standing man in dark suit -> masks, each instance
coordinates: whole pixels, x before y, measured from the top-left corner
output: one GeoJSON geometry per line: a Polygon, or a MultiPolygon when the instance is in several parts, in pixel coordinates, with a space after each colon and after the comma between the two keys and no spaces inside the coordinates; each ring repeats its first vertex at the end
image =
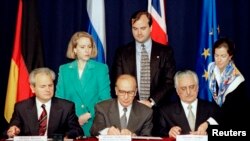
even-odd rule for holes
{"type": "Polygon", "coordinates": [[[15,108],[10,123],[10,127],[7,132],[8,137],[12,137],[18,135],[29,135],[27,136],[36,135],[47,135],[50,139],[55,134],[62,134],[66,138],[75,138],[83,136],[83,131],[78,122],[78,117],[76,116],[74,103],[69,101],[53,97],[54,93],[54,85],[53,81],[55,80],[55,73],[51,70],[47,68],[39,68],[32,71],[29,77],[30,85],[31,89],[35,96],[23,101],[19,102],[15,104],[15,108]],[[42,117],[47,120],[45,120],[44,125],[40,125],[42,120],[38,118],[44,113],[47,113],[42,117]],[[40,126],[44,126],[42,133],[40,126]],[[41,105],[45,105],[45,107],[41,107],[41,105]]]}
{"type": "Polygon", "coordinates": [[[138,89],[137,98],[144,104],[150,107],[156,104],[157,105],[162,102],[167,102],[162,98],[168,98],[169,92],[174,89],[174,83],[173,78],[175,71],[175,62],[173,54],[173,51],[171,47],[166,45],[160,44],[152,40],[150,35],[152,30],[152,18],[150,14],[146,11],[139,11],[132,15],[130,20],[133,36],[135,40],[129,43],[123,47],[117,49],[116,55],[114,60],[113,69],[113,83],[119,75],[124,74],[129,74],[133,75],[137,79],[138,85],[138,89]],[[145,46],[149,59],[150,63],[150,80],[149,98],[141,100],[140,96],[141,91],[140,86],[141,82],[140,78],[141,74],[141,63],[142,45],[145,46]]]}
{"type": "Polygon", "coordinates": [[[173,53],[173,49],[169,46],[164,45],[153,41],[150,35],[152,30],[152,19],[151,14],[146,11],[138,11],[133,14],[130,20],[130,24],[132,29],[132,33],[135,40],[122,47],[117,49],[112,70],[112,85],[114,85],[116,80],[119,75],[124,74],[129,74],[134,75],[136,79],[138,84],[138,92],[136,98],[142,103],[146,105],[154,110],[154,117],[153,122],[154,124],[153,133],[154,136],[158,131],[156,123],[158,115],[158,107],[166,103],[170,102],[172,98],[172,94],[174,90],[174,83],[173,78],[175,71],[175,62],[173,53]],[[146,49],[147,59],[149,60],[148,67],[145,69],[142,61],[143,55],[146,49]],[[142,78],[144,71],[149,72],[149,78],[142,78]],[[146,88],[142,87],[145,83],[148,84],[146,88]],[[146,93],[147,96],[142,96],[146,93]]]}
{"type": "Polygon", "coordinates": [[[160,109],[160,132],[161,136],[167,136],[176,138],[177,135],[182,134],[205,134],[209,124],[213,124],[214,125],[219,124],[215,121],[217,109],[218,107],[214,104],[203,100],[197,99],[198,91],[199,87],[197,74],[195,72],[188,70],[185,71],[180,71],[175,74],[174,78],[176,90],[180,100],[176,102],[169,105],[166,105],[160,109]],[[189,107],[191,108],[189,111],[189,107]]]}
{"type": "Polygon", "coordinates": [[[117,98],[108,100],[98,103],[95,107],[96,116],[95,116],[92,128],[91,129],[91,133],[93,136],[102,135],[130,135],[147,136],[151,136],[151,130],[153,126],[152,122],[152,113],[153,113],[152,109],[140,103],[136,100],[134,100],[136,93],[137,89],[136,85],[136,81],[134,77],[130,75],[125,74],[118,77],[116,84],[115,90],[116,92],[117,98]],[[124,117],[126,122],[124,124],[123,122],[124,117]]]}

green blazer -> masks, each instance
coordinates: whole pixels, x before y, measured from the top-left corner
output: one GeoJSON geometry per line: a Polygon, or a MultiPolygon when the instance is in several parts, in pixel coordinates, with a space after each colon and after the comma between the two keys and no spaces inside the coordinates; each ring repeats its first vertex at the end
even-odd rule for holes
{"type": "Polygon", "coordinates": [[[92,125],[95,114],[94,108],[97,103],[104,100],[111,98],[110,91],[110,82],[108,68],[106,64],[100,63],[90,59],[87,62],[83,71],[81,78],[79,78],[77,60],[60,66],[59,70],[57,86],[56,87],[56,92],[55,96],[57,97],[66,99],[74,102],[76,109],[76,113],[78,117],[83,114],[87,112],[91,112],[91,119],[86,123],[82,127],[86,136],[90,136],[90,129],[92,125]]]}

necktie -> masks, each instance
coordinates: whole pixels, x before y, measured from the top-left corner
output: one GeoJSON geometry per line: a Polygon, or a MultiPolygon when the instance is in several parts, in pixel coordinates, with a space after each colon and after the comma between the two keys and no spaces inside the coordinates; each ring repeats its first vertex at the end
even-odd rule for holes
{"type": "Polygon", "coordinates": [[[43,109],[43,110],[38,121],[39,121],[39,135],[42,136],[44,135],[46,130],[47,124],[47,113],[45,108],[45,104],[41,104],[43,105],[41,106],[43,109]]]}
{"type": "Polygon", "coordinates": [[[142,44],[141,60],[140,81],[140,100],[148,99],[150,95],[150,62],[148,54],[145,48],[144,44],[142,44]]]}
{"type": "Polygon", "coordinates": [[[120,119],[121,127],[121,129],[126,129],[127,127],[127,117],[126,116],[127,108],[123,108],[124,113],[120,119]]]}
{"type": "Polygon", "coordinates": [[[188,121],[191,131],[194,131],[195,129],[195,117],[192,111],[192,105],[188,105],[188,111],[189,109],[188,116],[188,121]]]}

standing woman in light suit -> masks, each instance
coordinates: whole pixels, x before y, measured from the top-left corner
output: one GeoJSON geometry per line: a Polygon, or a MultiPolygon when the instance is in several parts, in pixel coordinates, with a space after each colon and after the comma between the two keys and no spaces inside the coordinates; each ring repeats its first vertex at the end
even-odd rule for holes
{"type": "Polygon", "coordinates": [[[108,68],[106,64],[100,63],[93,60],[92,58],[95,58],[97,54],[97,49],[94,41],[91,35],[85,32],[76,32],[72,37],[69,43],[66,56],[71,59],[76,59],[69,63],[61,65],[59,69],[59,74],[58,82],[56,88],[56,97],[63,98],[74,102],[76,106],[76,111],[78,118],[79,123],[82,127],[86,136],[90,136],[90,129],[92,125],[94,117],[94,108],[95,104],[103,100],[109,99],[111,98],[110,93],[110,82],[108,68]]]}

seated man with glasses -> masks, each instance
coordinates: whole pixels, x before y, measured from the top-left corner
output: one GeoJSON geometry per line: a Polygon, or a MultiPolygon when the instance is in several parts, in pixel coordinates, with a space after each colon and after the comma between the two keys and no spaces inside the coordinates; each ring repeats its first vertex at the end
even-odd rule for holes
{"type": "Polygon", "coordinates": [[[137,88],[136,81],[134,77],[130,75],[125,74],[119,76],[116,82],[115,90],[117,98],[106,100],[96,104],[95,109],[95,116],[92,128],[91,129],[91,133],[93,136],[102,135],[122,135],[143,136],[150,136],[153,125],[152,122],[152,113],[153,113],[152,109],[140,103],[135,99],[137,88]]]}

